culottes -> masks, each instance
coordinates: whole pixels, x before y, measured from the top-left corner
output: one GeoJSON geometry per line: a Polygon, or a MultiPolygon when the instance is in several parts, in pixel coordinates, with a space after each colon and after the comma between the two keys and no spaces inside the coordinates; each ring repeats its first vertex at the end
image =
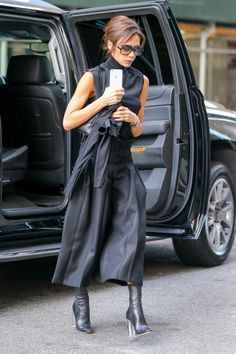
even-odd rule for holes
{"type": "Polygon", "coordinates": [[[134,164],[130,151],[121,151],[115,148],[110,153],[105,182],[101,188],[94,188],[93,183],[94,160],[91,159],[78,180],[69,202],[65,217],[61,248],[52,282],[75,287],[88,286],[93,278],[102,282],[111,281],[125,286],[129,280],[141,286],[143,282],[143,268],[146,231],[146,208],[145,204],[146,194],[146,189],[134,164]]]}

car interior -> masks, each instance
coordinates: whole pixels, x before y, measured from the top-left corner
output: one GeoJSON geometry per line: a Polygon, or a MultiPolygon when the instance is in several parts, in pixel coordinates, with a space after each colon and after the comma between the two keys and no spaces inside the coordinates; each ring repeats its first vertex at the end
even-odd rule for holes
{"type": "Polygon", "coordinates": [[[23,210],[56,206],[63,199],[62,192],[64,184],[64,160],[65,148],[62,121],[66,105],[66,99],[62,83],[56,80],[51,58],[50,43],[52,36],[52,31],[46,26],[24,22],[0,20],[1,61],[6,61],[6,67],[2,66],[0,92],[0,108],[2,139],[2,209],[7,216],[11,212],[21,213],[23,210]]]}

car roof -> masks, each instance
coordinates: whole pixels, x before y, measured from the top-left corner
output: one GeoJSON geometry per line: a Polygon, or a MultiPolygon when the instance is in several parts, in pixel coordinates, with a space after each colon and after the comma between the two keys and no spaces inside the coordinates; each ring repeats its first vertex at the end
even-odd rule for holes
{"type": "Polygon", "coordinates": [[[0,6],[14,7],[15,8],[29,9],[46,12],[55,13],[60,14],[64,12],[63,10],[47,2],[39,0],[0,0],[0,6]]]}

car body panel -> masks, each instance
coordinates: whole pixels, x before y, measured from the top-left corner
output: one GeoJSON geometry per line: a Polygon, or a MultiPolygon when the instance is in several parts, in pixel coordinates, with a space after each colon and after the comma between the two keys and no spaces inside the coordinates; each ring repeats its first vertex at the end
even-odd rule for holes
{"type": "Polygon", "coordinates": [[[16,9],[22,9],[34,11],[47,12],[50,14],[60,14],[64,12],[63,10],[47,2],[39,0],[26,0],[28,1],[22,0],[0,0],[0,6],[4,6],[16,9]]]}

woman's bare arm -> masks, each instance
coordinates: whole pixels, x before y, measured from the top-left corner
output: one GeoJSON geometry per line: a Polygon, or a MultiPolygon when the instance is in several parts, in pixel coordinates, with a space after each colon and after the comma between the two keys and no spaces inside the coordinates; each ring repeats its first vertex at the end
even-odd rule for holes
{"type": "Polygon", "coordinates": [[[120,102],[124,94],[124,90],[112,90],[107,87],[105,91],[102,96],[97,99],[90,104],[85,106],[88,99],[94,95],[94,85],[93,76],[91,72],[86,72],[81,78],[77,86],[76,90],[69,103],[66,109],[63,120],[63,126],[65,130],[70,130],[79,126],[87,121],[96,114],[102,109],[107,106],[120,102]]]}
{"type": "Polygon", "coordinates": [[[143,125],[144,113],[145,103],[147,98],[149,85],[149,81],[147,77],[145,76],[144,75],[144,79],[143,88],[140,97],[141,107],[139,111],[138,116],[139,119],[141,124],[139,124],[141,125],[136,127],[131,125],[131,131],[133,136],[136,137],[141,135],[143,131],[143,125]]]}

